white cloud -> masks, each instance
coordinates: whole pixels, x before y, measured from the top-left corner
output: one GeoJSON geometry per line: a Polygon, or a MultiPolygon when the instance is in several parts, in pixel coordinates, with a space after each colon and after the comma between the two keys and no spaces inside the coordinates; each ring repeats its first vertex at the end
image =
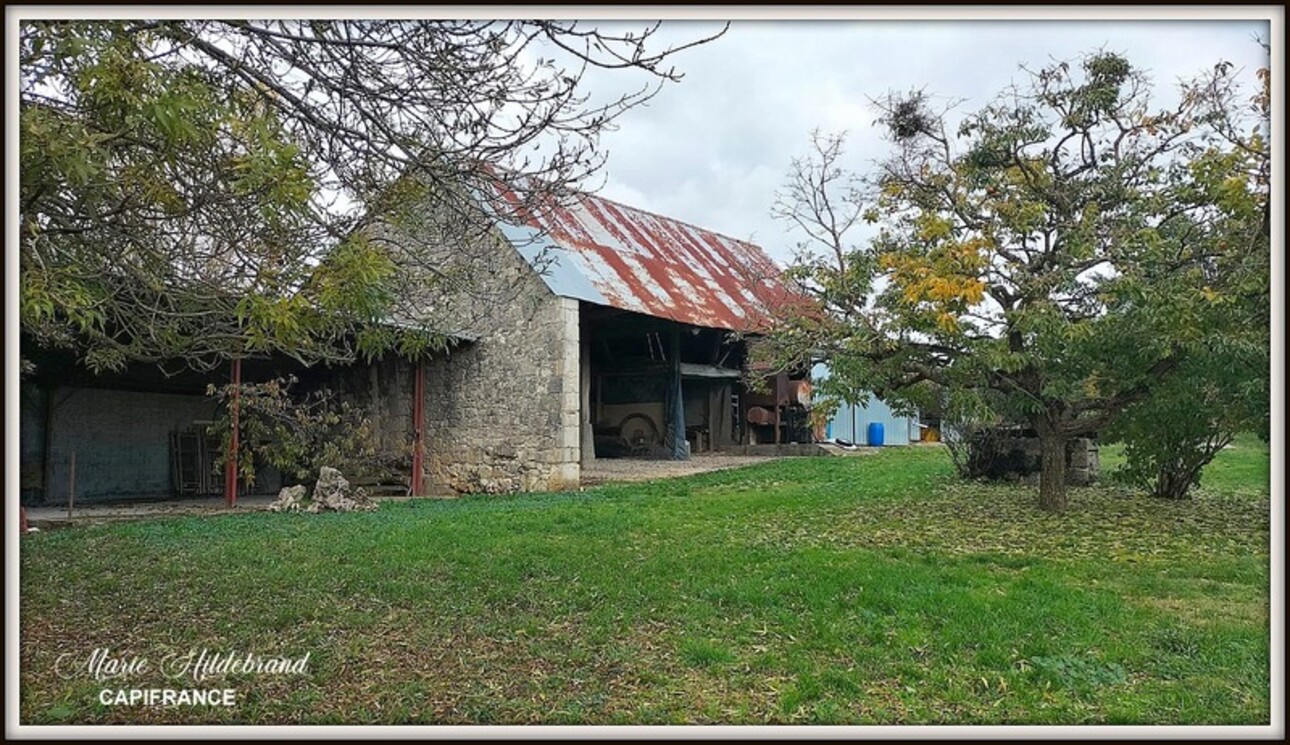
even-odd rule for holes
{"type": "MultiPolygon", "coordinates": [[[[752,237],[779,261],[787,260],[797,239],[768,213],[793,156],[805,154],[810,129],[850,130],[851,167],[861,170],[886,149],[872,123],[874,113],[868,100],[891,90],[922,88],[939,97],[966,99],[965,109],[980,107],[1011,82],[1022,78],[1020,63],[1035,68],[1055,59],[1070,59],[1101,48],[1125,53],[1134,64],[1149,71],[1163,100],[1178,81],[1226,59],[1245,69],[1253,85],[1253,71],[1268,61],[1253,37],[1268,35],[1268,23],[1260,21],[780,21],[734,23],[725,37],[678,55],[673,61],[685,79],[667,87],[648,106],[629,111],[602,141],[609,153],[604,195],[742,239],[752,237]]],[[[686,40],[710,31],[712,25],[678,21],[664,26],[665,39],[686,40]]],[[[587,85],[623,91],[633,79],[615,71],[589,73],[587,85]]]]}

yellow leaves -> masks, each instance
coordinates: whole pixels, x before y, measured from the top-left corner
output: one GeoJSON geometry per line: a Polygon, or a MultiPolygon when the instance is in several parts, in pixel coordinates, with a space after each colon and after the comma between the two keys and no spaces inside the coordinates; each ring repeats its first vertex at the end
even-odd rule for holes
{"type": "Polygon", "coordinates": [[[918,239],[926,241],[936,241],[949,236],[949,221],[935,217],[929,217],[925,215],[917,219],[918,233],[918,239]]]}
{"type": "Polygon", "coordinates": [[[1204,286],[1201,290],[1202,297],[1210,304],[1219,304],[1222,300],[1222,296],[1218,293],[1208,286],[1204,286]]]}
{"type": "Polygon", "coordinates": [[[976,261],[979,255],[970,247],[956,244],[952,250],[942,251],[935,257],[886,254],[879,258],[879,265],[888,272],[894,285],[900,289],[903,302],[911,307],[927,304],[935,315],[934,319],[937,326],[949,334],[958,330],[957,312],[983,301],[986,285],[972,273],[964,272],[961,264],[976,261]],[[966,262],[955,262],[956,258],[963,259],[965,254],[973,257],[966,262]]]}
{"type": "Polygon", "coordinates": [[[924,241],[937,241],[950,237],[952,227],[949,220],[933,213],[923,213],[916,218],[915,222],[918,238],[924,241]]]}
{"type": "Polygon", "coordinates": [[[923,212],[914,219],[912,241],[876,256],[876,263],[889,281],[900,305],[916,313],[923,323],[949,334],[961,332],[960,319],[966,311],[984,302],[988,285],[983,278],[997,247],[992,235],[971,234],[958,239],[954,235],[954,223],[944,216],[931,212],[923,212]]]}
{"type": "Polygon", "coordinates": [[[955,282],[951,278],[933,277],[927,281],[927,287],[926,294],[932,301],[944,301],[953,299],[957,295],[955,282]]]}

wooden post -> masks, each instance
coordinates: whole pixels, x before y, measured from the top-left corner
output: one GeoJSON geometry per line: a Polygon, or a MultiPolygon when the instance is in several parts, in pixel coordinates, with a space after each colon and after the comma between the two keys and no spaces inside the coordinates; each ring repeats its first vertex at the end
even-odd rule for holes
{"type": "Polygon", "coordinates": [[[684,460],[686,456],[686,445],[683,389],[680,364],[680,329],[673,329],[671,344],[671,370],[673,397],[672,426],[672,458],[678,460],[684,460]]]}
{"type": "Polygon", "coordinates": [[[414,377],[413,410],[414,443],[410,484],[410,496],[423,496],[424,448],[424,414],[425,376],[424,363],[421,359],[416,364],[414,377]]]}
{"type": "Polygon", "coordinates": [[[720,386],[718,393],[719,400],[718,419],[718,428],[719,436],[717,441],[719,450],[727,450],[732,443],[734,430],[731,395],[732,391],[731,385],[727,383],[720,386]]]}
{"type": "Polygon", "coordinates": [[[231,376],[233,387],[230,409],[231,427],[231,433],[226,462],[225,473],[225,500],[229,508],[236,506],[238,480],[238,459],[240,446],[239,437],[239,418],[241,371],[240,358],[233,358],[231,365],[231,376]]]}
{"type": "Polygon", "coordinates": [[[744,388],[739,398],[735,413],[737,420],[737,432],[739,440],[739,444],[745,447],[750,444],[749,428],[747,420],[747,406],[746,397],[749,389],[744,388]]]}
{"type": "Polygon", "coordinates": [[[715,383],[708,383],[708,390],[707,400],[708,408],[707,416],[708,424],[708,438],[706,450],[710,452],[715,450],[714,442],[715,443],[718,431],[718,422],[719,398],[718,400],[719,386],[715,383]]]}
{"type": "Polygon", "coordinates": [[[781,441],[780,426],[781,428],[781,412],[782,390],[781,381],[783,377],[782,374],[777,374],[775,378],[774,430],[774,443],[778,445],[781,441]]]}

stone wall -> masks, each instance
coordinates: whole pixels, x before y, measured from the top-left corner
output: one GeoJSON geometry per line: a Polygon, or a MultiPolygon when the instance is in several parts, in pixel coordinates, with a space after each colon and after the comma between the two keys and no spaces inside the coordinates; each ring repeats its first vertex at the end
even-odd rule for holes
{"type": "Polygon", "coordinates": [[[1067,449],[1067,483],[1077,485],[1087,485],[1096,481],[1100,476],[1100,458],[1097,440],[1089,438],[1076,438],[1069,443],[1067,449]]]}
{"type": "Polygon", "coordinates": [[[432,493],[507,492],[577,488],[580,472],[580,303],[554,295],[517,249],[498,232],[465,237],[456,223],[428,213],[404,220],[397,232],[387,226],[383,235],[395,246],[415,241],[422,263],[404,268],[409,294],[430,311],[440,329],[473,338],[425,362],[425,488],[432,493]],[[431,272],[420,268],[427,264],[435,266],[431,272]]]}
{"type": "MultiPolygon", "coordinates": [[[[1041,469],[1042,459],[1040,440],[1036,437],[1013,436],[1002,438],[999,443],[997,467],[1001,473],[991,475],[997,478],[1017,478],[1024,481],[1037,483],[1041,469]]],[[[1100,474],[1100,461],[1097,440],[1090,438],[1073,438],[1067,441],[1067,457],[1066,484],[1074,486],[1086,486],[1096,481],[1100,474]]]]}
{"type": "Polygon", "coordinates": [[[519,301],[498,311],[493,329],[484,330],[479,339],[427,364],[426,375],[427,486],[453,492],[506,492],[576,488],[579,481],[580,438],[579,333],[577,301],[554,296],[531,272],[529,286],[519,301]]]}
{"type": "MultiPolygon", "coordinates": [[[[413,401],[415,364],[391,352],[370,362],[358,362],[351,366],[332,368],[316,383],[328,388],[350,403],[361,407],[367,412],[381,457],[380,482],[384,484],[400,484],[405,487],[410,485],[413,436],[413,401]]],[[[372,486],[354,473],[344,473],[346,477],[358,484],[372,486]]],[[[327,464],[337,467],[341,464],[327,464]]]]}

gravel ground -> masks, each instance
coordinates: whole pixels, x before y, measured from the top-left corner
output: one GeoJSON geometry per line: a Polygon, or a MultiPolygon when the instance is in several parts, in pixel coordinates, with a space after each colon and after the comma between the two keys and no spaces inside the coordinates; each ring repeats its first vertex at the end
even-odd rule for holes
{"type": "Polygon", "coordinates": [[[776,456],[752,456],[713,454],[697,454],[687,460],[677,461],[664,459],[608,458],[598,459],[581,470],[583,487],[608,482],[633,482],[689,475],[758,464],[776,460],[776,456]]]}
{"type": "MultiPolygon", "coordinates": [[[[73,519],[68,521],[66,506],[29,507],[26,511],[28,523],[36,527],[49,528],[126,519],[183,515],[209,515],[265,509],[277,495],[239,496],[237,507],[230,511],[219,496],[196,499],[162,500],[149,502],[75,505],[73,519]]],[[[665,459],[615,458],[600,459],[582,470],[582,486],[593,486],[608,482],[633,482],[682,476],[741,467],[767,462],[783,456],[753,456],[718,454],[696,454],[684,462],[665,459]]]]}

